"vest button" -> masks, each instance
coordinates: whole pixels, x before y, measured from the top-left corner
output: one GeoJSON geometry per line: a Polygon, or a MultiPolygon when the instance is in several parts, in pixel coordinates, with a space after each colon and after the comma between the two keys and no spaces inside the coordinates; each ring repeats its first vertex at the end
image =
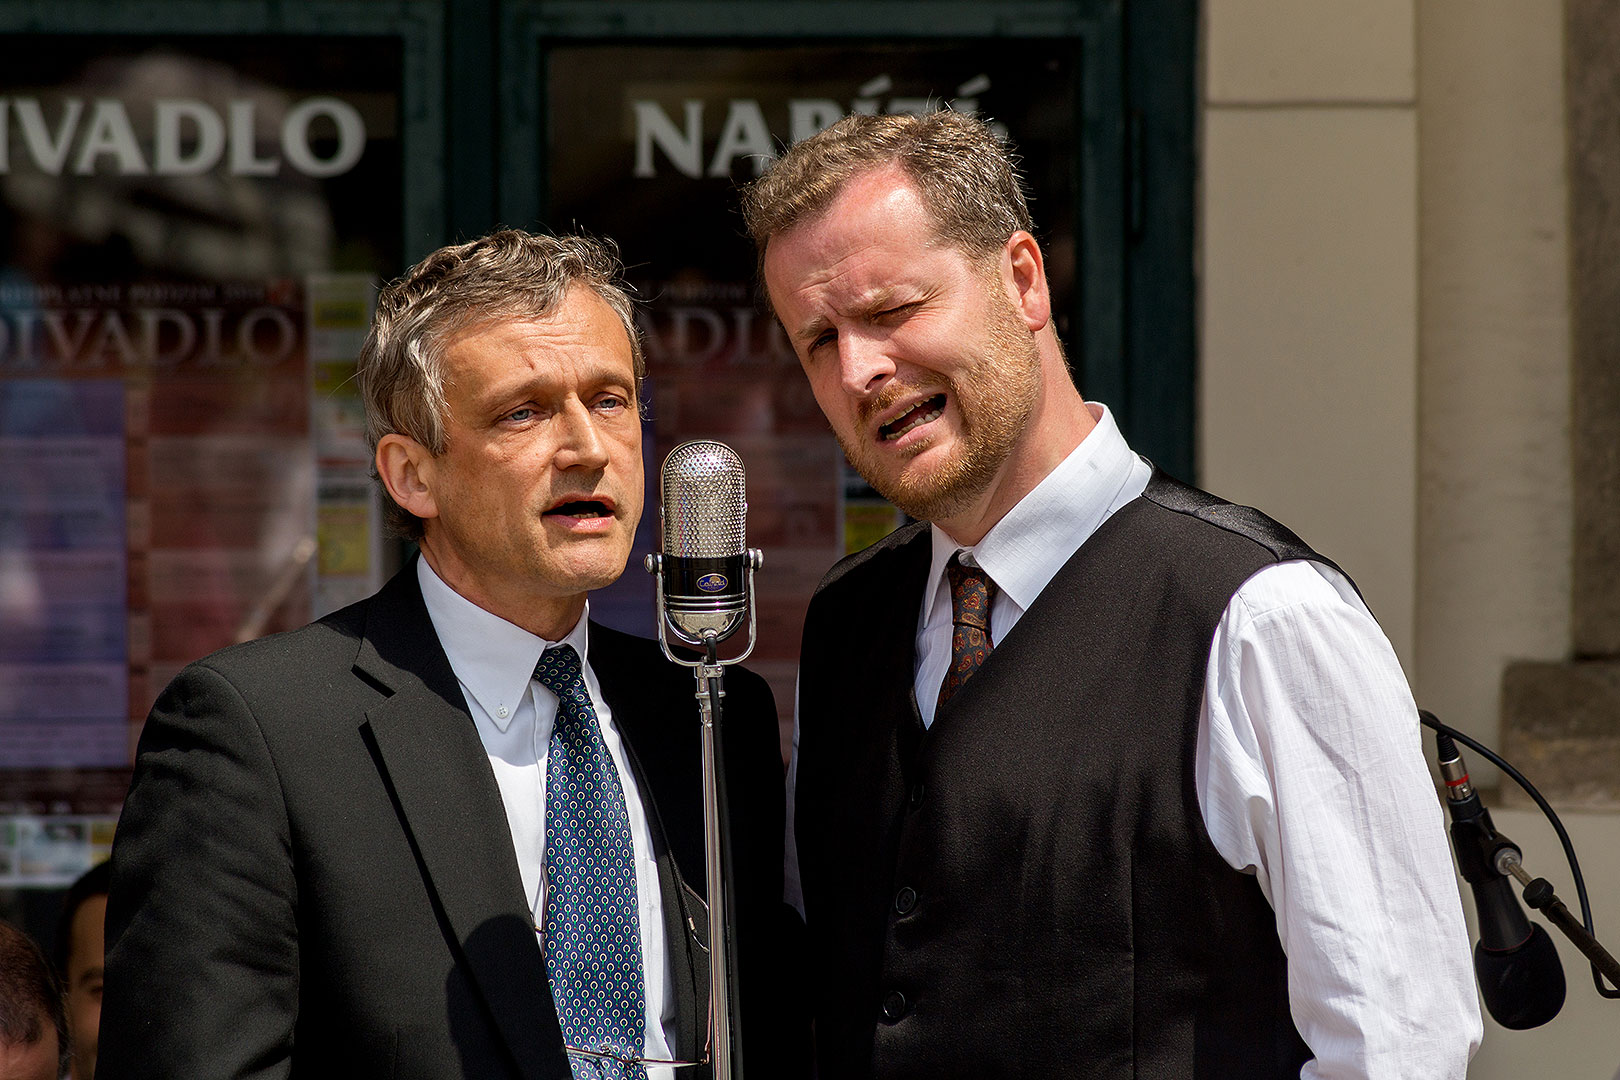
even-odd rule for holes
{"type": "Polygon", "coordinates": [[[920,781],[912,786],[909,793],[909,806],[913,809],[918,808],[923,801],[925,792],[924,786],[920,781]]]}
{"type": "Polygon", "coordinates": [[[915,890],[910,887],[903,887],[897,893],[894,902],[894,906],[897,913],[903,916],[908,914],[916,907],[918,896],[915,890]]]}
{"type": "Polygon", "coordinates": [[[882,1004],[882,1013],[885,1019],[891,1022],[897,1021],[903,1017],[906,1011],[907,1003],[905,996],[897,991],[890,991],[884,998],[882,1004]]]}

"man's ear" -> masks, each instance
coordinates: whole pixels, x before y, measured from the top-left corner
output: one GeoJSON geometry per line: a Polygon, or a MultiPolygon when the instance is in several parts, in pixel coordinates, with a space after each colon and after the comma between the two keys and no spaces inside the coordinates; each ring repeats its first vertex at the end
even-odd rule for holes
{"type": "Polygon", "coordinates": [[[409,436],[391,432],[379,440],[376,453],[376,466],[379,477],[396,504],[418,518],[428,519],[439,516],[433,489],[435,459],[427,448],[409,436]]]}
{"type": "Polygon", "coordinates": [[[1051,321],[1051,299],[1042,255],[1038,244],[1028,231],[1018,230],[1013,233],[1004,246],[1002,254],[1002,270],[1012,304],[1032,332],[1040,330],[1051,321]]]}

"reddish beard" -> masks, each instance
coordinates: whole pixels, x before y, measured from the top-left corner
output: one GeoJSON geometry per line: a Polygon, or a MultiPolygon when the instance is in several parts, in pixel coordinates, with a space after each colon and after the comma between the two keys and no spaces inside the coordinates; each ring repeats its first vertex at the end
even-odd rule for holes
{"type": "Polygon", "coordinates": [[[839,440],[850,463],[883,497],[915,519],[932,521],[947,520],[959,514],[988,491],[1022,435],[1037,398],[1040,381],[1040,356],[1032,337],[1009,303],[990,324],[979,357],[961,365],[957,376],[940,374],[922,384],[892,382],[859,408],[859,427],[852,440],[840,432],[839,440]],[[953,454],[929,468],[911,466],[915,458],[934,445],[933,439],[923,438],[904,450],[900,464],[892,450],[879,453],[870,441],[875,435],[874,418],[907,398],[922,399],[943,392],[947,410],[954,408],[962,426],[953,454]]]}

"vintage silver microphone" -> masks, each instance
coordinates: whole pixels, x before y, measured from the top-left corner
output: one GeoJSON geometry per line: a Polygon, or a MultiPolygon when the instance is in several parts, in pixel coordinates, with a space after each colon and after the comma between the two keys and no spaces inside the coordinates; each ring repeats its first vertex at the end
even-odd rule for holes
{"type": "Polygon", "coordinates": [[[701,439],[680,444],[667,455],[661,473],[662,555],[648,556],[648,570],[658,575],[660,638],[664,641],[666,628],[685,644],[700,647],[729,638],[748,617],[750,652],[754,640],[753,571],[761,565],[762,555],[745,547],[746,491],[744,466],[734,451],[723,443],[701,439]]]}
{"type": "Polygon", "coordinates": [[[647,556],[645,567],[657,580],[659,640],[665,654],[671,661],[693,668],[701,720],[706,867],[709,911],[711,1048],[715,1080],[742,1080],[742,1061],[736,999],[735,915],[731,905],[732,874],[721,725],[724,666],[744,659],[752,650],[756,635],[753,576],[764,560],[760,551],[745,548],[746,488],[743,464],[731,448],[718,442],[702,440],[683,443],[668,453],[661,471],[662,553],[647,556]],[[739,655],[721,661],[716,648],[747,622],[748,642],[739,655]],[[669,636],[703,650],[700,659],[688,659],[671,651],[669,636]]]}

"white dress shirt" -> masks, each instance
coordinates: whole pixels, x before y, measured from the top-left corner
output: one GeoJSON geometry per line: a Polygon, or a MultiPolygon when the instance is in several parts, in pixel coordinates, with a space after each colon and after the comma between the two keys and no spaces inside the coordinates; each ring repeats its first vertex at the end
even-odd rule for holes
{"type": "MultiPolygon", "coordinates": [[[[558,703],[557,697],[532,677],[541,654],[550,645],[569,643],[579,655],[585,681],[605,743],[623,788],[633,844],[646,1001],[645,1058],[670,1059],[676,1027],[674,990],[657,867],[645,809],[610,710],[589,662],[587,625],[588,609],[561,642],[549,642],[474,604],[456,592],[421,557],[417,574],[431,621],[459,683],[491,765],[503,801],[525,894],[536,926],[543,925],[546,884],[544,869],[547,759],[558,703]]],[[[658,1065],[648,1069],[649,1080],[672,1080],[673,1069],[658,1065]]]]}
{"type": "MultiPolygon", "coordinates": [[[[1253,875],[1276,913],[1278,934],[1287,957],[1291,1016],[1314,1056],[1301,1073],[1304,1080],[1462,1078],[1482,1033],[1467,936],[1438,800],[1423,757],[1415,704],[1390,644],[1345,576],[1320,563],[1288,562],[1263,568],[1237,589],[1216,630],[1207,670],[1195,761],[1199,806],[1215,848],[1232,867],[1253,875]]],[[[931,570],[918,618],[915,691],[925,725],[930,725],[951,653],[951,605],[944,567],[954,552],[983,568],[999,588],[991,606],[991,641],[1001,641],[1061,567],[1106,519],[1145,490],[1152,469],[1128,447],[1106,407],[1088,404],[1099,423],[1082,444],[970,549],[933,527],[931,570]]],[[[789,898],[802,909],[789,800],[789,898]]],[[[789,783],[796,778],[797,724],[789,783]]]]}

